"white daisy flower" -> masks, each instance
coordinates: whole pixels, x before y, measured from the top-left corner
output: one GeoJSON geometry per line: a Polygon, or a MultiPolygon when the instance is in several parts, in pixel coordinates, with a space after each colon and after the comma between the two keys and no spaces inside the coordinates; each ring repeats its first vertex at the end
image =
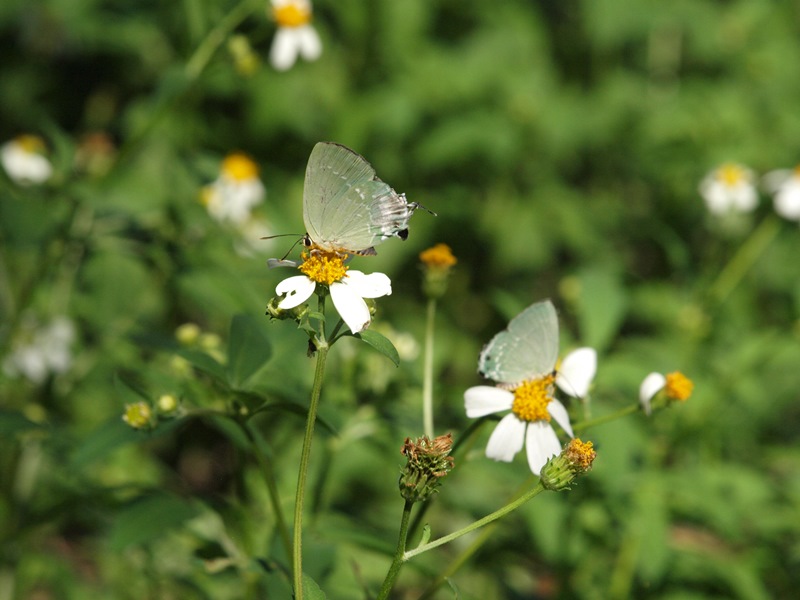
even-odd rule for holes
{"type": "Polygon", "coordinates": [[[322,50],[322,45],[318,33],[311,24],[312,12],[312,6],[310,0],[271,0],[272,17],[277,21],[278,27],[270,52],[270,62],[276,70],[285,71],[291,68],[299,55],[308,61],[314,61],[320,57],[322,50]]]}
{"type": "MultiPolygon", "coordinates": [[[[511,409],[511,413],[502,418],[489,438],[486,450],[486,457],[499,461],[511,462],[516,454],[525,446],[529,467],[534,474],[539,475],[542,468],[551,457],[561,453],[561,444],[550,422],[552,418],[570,437],[574,437],[567,410],[554,396],[556,386],[570,396],[585,396],[596,371],[596,352],[590,348],[582,348],[571,353],[565,358],[559,371],[555,371],[558,333],[554,310],[548,301],[552,316],[552,331],[549,323],[537,332],[554,350],[551,357],[542,360],[553,361],[534,370],[547,374],[514,384],[499,382],[497,386],[477,386],[467,389],[464,396],[467,417],[476,418],[511,409]]],[[[512,321],[508,331],[499,333],[483,351],[481,357],[481,371],[493,360],[490,371],[503,372],[503,366],[499,364],[505,357],[517,363],[526,359],[518,355],[520,350],[532,350],[527,339],[528,332],[523,332],[519,322],[512,321]]],[[[537,350],[531,360],[539,360],[550,352],[537,350]]],[[[537,306],[533,305],[520,315],[518,319],[537,306]]]]}
{"type": "MultiPolygon", "coordinates": [[[[338,254],[313,250],[303,256],[304,261],[297,267],[304,275],[290,277],[280,282],[276,288],[276,294],[285,296],[278,304],[278,309],[291,309],[307,301],[315,291],[318,283],[328,286],[333,303],[341,318],[354,334],[366,329],[371,321],[370,310],[363,298],[376,298],[391,294],[391,281],[384,273],[366,274],[360,271],[352,270],[344,264],[346,257],[338,254]]],[[[270,264],[284,266],[292,265],[291,261],[277,261],[270,264]]]]}
{"type": "Polygon", "coordinates": [[[20,334],[13,344],[12,353],[3,361],[3,371],[8,375],[14,377],[22,375],[34,383],[42,383],[51,374],[65,373],[72,364],[71,346],[75,338],[75,329],[71,320],[63,316],[53,319],[45,328],[33,322],[24,325],[20,334]]]}
{"type": "Polygon", "coordinates": [[[265,188],[259,177],[259,168],[250,158],[241,153],[231,153],[223,160],[220,175],[213,183],[202,189],[201,201],[206,207],[210,215],[220,222],[229,222],[235,225],[242,225],[250,218],[253,207],[263,202],[265,195],[265,188]]]}
{"type": "Polygon", "coordinates": [[[763,179],[764,184],[768,191],[774,195],[773,199],[775,211],[783,218],[800,222],[800,165],[792,169],[786,169],[776,170],[766,174],[763,179]]]}
{"type": "Polygon", "coordinates": [[[758,205],[758,197],[753,172],[748,168],[738,164],[726,163],[709,173],[702,181],[699,187],[699,191],[704,200],[709,211],[714,215],[721,216],[732,213],[743,213],[752,211],[758,205]]]}
{"type": "Polygon", "coordinates": [[[48,180],[53,172],[51,163],[44,155],[46,148],[42,139],[33,135],[22,135],[0,146],[0,161],[8,175],[16,184],[23,185],[41,184],[48,180]]]}
{"type": "Polygon", "coordinates": [[[640,386],[639,395],[640,403],[645,414],[649,416],[652,411],[651,401],[660,391],[665,390],[666,396],[671,400],[684,401],[689,398],[693,390],[694,383],[680,372],[673,372],[665,375],[657,372],[652,372],[645,377],[640,386]]]}

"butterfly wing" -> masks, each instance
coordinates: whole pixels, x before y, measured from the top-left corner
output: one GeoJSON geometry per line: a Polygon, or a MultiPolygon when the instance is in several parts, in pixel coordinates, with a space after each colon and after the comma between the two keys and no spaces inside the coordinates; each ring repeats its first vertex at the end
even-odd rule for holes
{"type": "Polygon", "coordinates": [[[319,142],[312,151],[306,172],[303,203],[304,209],[304,222],[311,241],[320,248],[327,251],[343,251],[353,253],[374,253],[373,246],[393,236],[405,239],[409,220],[417,205],[408,203],[404,195],[396,193],[392,188],[377,177],[373,168],[363,157],[342,145],[329,142],[319,142]]]}
{"type": "Polygon", "coordinates": [[[558,353],[558,323],[555,309],[551,301],[547,300],[532,305],[511,320],[506,330],[499,333],[483,348],[479,360],[479,372],[484,376],[500,383],[516,384],[526,380],[546,375],[554,369],[558,353]]]}

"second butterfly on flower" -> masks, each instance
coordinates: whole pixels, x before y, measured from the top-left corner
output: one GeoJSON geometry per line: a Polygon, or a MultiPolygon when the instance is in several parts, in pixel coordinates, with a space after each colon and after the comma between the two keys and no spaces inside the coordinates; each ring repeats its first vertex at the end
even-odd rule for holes
{"type": "Polygon", "coordinates": [[[507,410],[512,412],[502,418],[491,435],[486,448],[487,457],[500,461],[511,462],[516,454],[525,446],[529,467],[537,476],[549,458],[560,453],[561,444],[551,423],[553,419],[568,436],[574,437],[567,409],[555,396],[556,388],[573,397],[586,395],[596,369],[596,353],[591,348],[583,348],[570,353],[562,363],[562,368],[557,369],[559,341],[557,316],[553,304],[548,300],[533,304],[513,319],[505,330],[497,334],[484,348],[479,359],[479,373],[496,382],[496,386],[475,386],[464,392],[467,417],[476,418],[507,410]]]}

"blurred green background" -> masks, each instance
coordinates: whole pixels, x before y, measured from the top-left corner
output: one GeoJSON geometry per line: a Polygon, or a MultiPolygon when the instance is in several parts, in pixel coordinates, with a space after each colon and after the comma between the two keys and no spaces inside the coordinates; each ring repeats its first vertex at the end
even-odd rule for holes
{"type": "MultiPolygon", "coordinates": [[[[417,254],[437,242],[448,243],[459,260],[436,318],[436,433],[464,431],[463,390],[480,382],[476,367],[479,350],[517,312],[537,299],[553,298],[561,316],[563,349],[590,344],[600,355],[591,408],[596,417],[636,403],[640,381],[649,371],[683,370],[697,385],[690,401],[647,419],[640,413],[582,432],[599,450],[594,469],[570,493],[542,495],[503,521],[487,544],[436,598],[795,598],[800,584],[800,368],[800,233],[796,224],[777,220],[768,196],[732,230],[708,216],[696,188],[704,175],[723,161],[739,161],[760,173],[794,166],[800,157],[800,2],[767,1],[487,0],[316,1],[313,23],[323,42],[322,58],[277,73],[267,58],[276,27],[264,1],[6,0],[0,6],[0,142],[30,132],[46,140],[55,174],[43,185],[22,187],[4,175],[0,181],[0,356],[10,356],[29,324],[67,315],[76,328],[69,369],[38,382],[0,373],[0,599],[289,598],[284,559],[261,473],[241,430],[214,416],[172,418],[149,433],[131,430],[121,419],[126,404],[174,393],[188,407],[237,411],[266,398],[271,406],[249,421],[258,443],[275,464],[281,499],[290,513],[312,370],[304,337],[292,324],[261,316],[283,273],[267,270],[266,257],[285,255],[294,238],[263,240],[212,218],[198,199],[228,152],[244,151],[259,165],[267,196],[254,212],[267,233],[302,233],[302,179],[310,149],[320,139],[340,142],[363,154],[394,188],[439,214],[416,213],[407,242],[389,241],[353,266],[390,275],[394,294],[379,301],[374,327],[402,348],[400,368],[355,340],[345,340],[331,353],[312,465],[305,567],[331,598],[366,598],[376,591],[389,563],[402,504],[396,487],[402,439],[422,435],[420,400],[425,303],[417,254]],[[268,361],[235,390],[222,386],[199,354],[242,352],[268,361]],[[208,343],[188,351],[174,340],[178,325],[198,323],[208,343]],[[227,347],[232,316],[255,336],[256,347],[227,347]],[[86,135],[102,133],[98,167],[85,167],[86,135]],[[235,35],[261,63],[250,70],[230,47],[235,35]]],[[[529,475],[523,456],[507,465],[484,458],[487,425],[463,452],[426,517],[438,537],[502,506],[529,475]]],[[[468,540],[412,560],[401,573],[396,598],[416,598],[468,540]]]]}

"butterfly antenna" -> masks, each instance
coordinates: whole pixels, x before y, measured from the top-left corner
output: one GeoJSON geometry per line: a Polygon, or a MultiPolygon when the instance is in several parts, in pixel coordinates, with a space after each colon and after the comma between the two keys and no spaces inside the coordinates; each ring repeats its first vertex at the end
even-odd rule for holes
{"type": "Polygon", "coordinates": [[[438,216],[437,213],[420,204],[416,202],[412,202],[408,204],[410,208],[411,208],[412,212],[418,209],[421,209],[425,211],[434,216],[438,216]]]}

